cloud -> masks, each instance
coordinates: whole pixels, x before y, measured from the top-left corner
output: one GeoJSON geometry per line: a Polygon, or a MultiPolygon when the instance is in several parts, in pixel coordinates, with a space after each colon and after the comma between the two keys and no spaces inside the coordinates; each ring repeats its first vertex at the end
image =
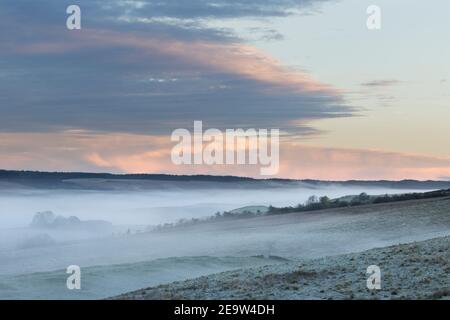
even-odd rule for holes
{"type": "Polygon", "coordinates": [[[375,88],[382,87],[380,88],[390,87],[398,84],[402,82],[401,81],[392,79],[388,80],[374,80],[360,84],[363,86],[370,87],[377,87],[375,88]]]}
{"type": "Polygon", "coordinates": [[[402,81],[393,79],[386,79],[382,80],[374,80],[362,83],[361,84],[365,90],[362,90],[361,95],[362,99],[372,100],[377,102],[379,106],[389,107],[390,106],[397,101],[397,95],[390,93],[395,86],[402,83],[402,81]]]}
{"type": "MultiPolygon", "coordinates": [[[[169,137],[140,135],[123,133],[106,133],[90,132],[83,130],[66,130],[66,131],[46,133],[0,133],[0,167],[8,169],[21,168],[36,170],[77,171],[87,171],[94,172],[100,170],[106,170],[118,172],[123,171],[119,167],[120,160],[115,164],[111,163],[111,159],[127,154],[132,158],[139,154],[150,154],[155,155],[160,150],[168,150],[170,141],[169,137]]],[[[152,162],[147,162],[146,170],[155,170],[151,166],[152,162]]]]}
{"type": "Polygon", "coordinates": [[[216,18],[263,17],[285,16],[289,15],[298,10],[310,10],[316,7],[318,3],[325,2],[322,0],[218,0],[213,2],[205,0],[193,0],[189,1],[177,0],[156,1],[146,0],[141,0],[137,1],[114,1],[107,7],[111,10],[122,10],[126,8],[128,14],[133,15],[160,17],[172,17],[182,19],[207,18],[216,18]]]}
{"type": "MultiPolygon", "coordinates": [[[[82,131],[64,131],[57,134],[53,133],[28,134],[0,133],[0,167],[9,169],[24,168],[38,170],[60,170],[101,172],[156,173],[236,175],[260,177],[259,166],[241,165],[187,165],[175,166],[170,159],[171,150],[174,145],[167,136],[151,136],[136,134],[110,133],[106,134],[82,131]]],[[[336,180],[362,179],[367,180],[398,180],[407,178],[424,180],[429,179],[439,179],[450,176],[450,158],[440,158],[421,155],[382,151],[383,150],[363,150],[336,148],[314,147],[282,141],[280,151],[280,170],[277,177],[286,178],[336,180]]]]}
{"type": "MultiPolygon", "coordinates": [[[[45,6],[47,12],[34,2],[25,8],[8,1],[0,6],[7,9],[0,16],[0,27],[15,28],[14,34],[2,33],[0,44],[1,65],[4,75],[0,77],[0,96],[7,102],[0,105],[0,132],[45,132],[78,129],[94,131],[157,134],[168,134],[175,128],[189,126],[195,120],[202,120],[212,126],[220,128],[249,127],[263,128],[276,127],[293,135],[314,133],[314,129],[302,120],[350,116],[353,110],[347,106],[339,91],[297,70],[290,69],[266,53],[241,41],[222,35],[216,30],[200,28],[188,30],[161,22],[153,22],[145,28],[117,19],[119,12],[130,17],[132,12],[155,4],[121,1],[106,5],[95,2],[83,6],[82,13],[87,19],[81,31],[72,32],[65,29],[64,2],[45,6]],[[97,22],[90,24],[94,14],[97,22]],[[292,124],[302,122],[301,126],[292,124]]],[[[218,15],[220,11],[230,12],[225,4],[212,9],[208,16],[218,15]]],[[[178,6],[184,8],[183,3],[173,1],[168,8],[159,8],[168,14],[178,6]]],[[[255,7],[257,2],[235,2],[236,7],[255,7]]],[[[262,11],[276,10],[274,2],[264,2],[262,11]]],[[[211,6],[205,2],[195,2],[193,6],[211,6]]],[[[206,11],[200,12],[196,16],[207,16],[206,11]]],[[[288,6],[289,2],[282,2],[280,6],[288,6]]],[[[307,0],[300,5],[308,5],[307,0]]]]}
{"type": "MultiPolygon", "coordinates": [[[[21,2],[5,0],[0,3],[0,29],[13,31],[0,34],[0,167],[74,171],[164,172],[195,173],[200,170],[205,173],[252,174],[251,168],[173,167],[167,157],[171,146],[166,138],[176,128],[191,128],[194,120],[203,120],[205,126],[219,128],[280,128],[286,138],[318,133],[308,122],[318,119],[352,116],[354,110],[347,105],[340,91],[303,72],[284,65],[266,52],[246,43],[227,29],[206,27],[205,21],[209,19],[286,16],[295,12],[313,10],[317,1],[236,1],[145,1],[77,1],[82,9],[82,31],[67,31],[65,9],[72,1],[38,1],[21,2]]],[[[270,37],[281,38],[275,30],[267,29],[270,37]]]]}
{"type": "Polygon", "coordinates": [[[316,178],[332,180],[345,180],[352,179],[375,180],[385,179],[389,180],[414,179],[424,180],[427,179],[438,179],[444,174],[450,172],[450,158],[441,158],[422,155],[378,150],[331,148],[305,146],[296,144],[283,148],[284,152],[280,156],[282,160],[282,167],[281,171],[286,173],[290,172],[293,176],[307,178],[316,178]]]}

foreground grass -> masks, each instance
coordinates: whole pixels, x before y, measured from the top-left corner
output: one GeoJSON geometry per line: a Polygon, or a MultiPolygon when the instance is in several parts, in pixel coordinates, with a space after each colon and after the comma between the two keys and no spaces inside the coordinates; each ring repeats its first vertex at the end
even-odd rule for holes
{"type": "Polygon", "coordinates": [[[450,299],[450,236],[425,241],[374,249],[363,252],[303,261],[292,261],[280,264],[244,270],[226,272],[141,290],[121,295],[117,299],[450,299]],[[366,286],[366,270],[369,265],[378,265],[381,269],[381,290],[369,290],[366,286]]]}

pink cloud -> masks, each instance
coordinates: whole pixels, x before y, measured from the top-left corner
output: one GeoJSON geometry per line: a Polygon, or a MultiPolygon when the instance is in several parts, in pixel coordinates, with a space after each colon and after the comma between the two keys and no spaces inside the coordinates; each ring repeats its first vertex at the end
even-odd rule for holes
{"type": "Polygon", "coordinates": [[[50,34],[54,40],[49,40],[26,44],[14,44],[8,43],[0,44],[4,51],[26,54],[58,54],[96,48],[121,47],[132,49],[138,49],[142,51],[140,55],[145,59],[145,54],[158,54],[167,56],[169,61],[175,59],[188,62],[192,66],[198,66],[205,67],[213,71],[218,71],[238,75],[250,79],[278,86],[282,86],[295,91],[307,91],[311,92],[318,91],[330,94],[338,94],[339,90],[316,80],[306,73],[284,67],[280,62],[268,54],[252,45],[240,43],[223,43],[200,40],[181,40],[156,37],[134,33],[121,33],[113,31],[90,29],[86,28],[79,32],[69,33],[59,33],[47,30],[46,33],[50,34]]]}
{"type": "MultiPolygon", "coordinates": [[[[135,173],[213,174],[218,175],[235,175],[259,177],[259,166],[241,165],[185,165],[177,166],[171,163],[170,155],[173,144],[168,136],[151,136],[132,134],[103,134],[81,131],[66,131],[57,134],[51,133],[0,133],[0,167],[8,169],[22,169],[80,171],[105,171],[135,173]]],[[[280,171],[276,177],[284,178],[338,180],[360,179],[371,180],[387,179],[391,180],[412,179],[439,179],[444,176],[450,176],[450,159],[420,155],[372,150],[329,148],[313,147],[294,144],[290,142],[281,142],[280,171]]]]}

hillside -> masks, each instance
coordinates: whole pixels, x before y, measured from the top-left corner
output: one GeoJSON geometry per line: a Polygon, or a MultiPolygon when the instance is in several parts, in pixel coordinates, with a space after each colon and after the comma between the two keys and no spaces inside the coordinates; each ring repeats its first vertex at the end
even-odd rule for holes
{"type": "Polygon", "coordinates": [[[358,253],[271,265],[249,269],[221,273],[136,291],[120,295],[114,299],[276,299],[450,299],[450,236],[425,241],[374,249],[358,253]],[[366,286],[366,268],[374,263],[381,268],[381,290],[368,290],[366,286]]]}
{"type": "MultiPolygon", "coordinates": [[[[450,237],[450,197],[433,199],[404,201],[325,210],[256,217],[251,219],[216,221],[197,225],[183,226],[160,232],[144,232],[128,235],[105,236],[99,238],[74,241],[61,241],[48,246],[27,248],[19,250],[11,249],[0,250],[0,287],[7,288],[10,296],[27,298],[43,294],[43,288],[37,285],[46,282],[45,292],[56,292],[61,286],[61,282],[44,280],[65,277],[65,272],[52,272],[63,269],[75,262],[82,267],[89,279],[85,288],[89,292],[84,298],[104,298],[125,292],[191,279],[233,269],[252,268],[267,264],[263,261],[258,266],[250,256],[279,257],[293,262],[286,264],[281,258],[276,260],[282,269],[268,269],[267,281],[279,270],[281,274],[289,274],[298,270],[299,264],[313,259],[310,269],[300,270],[331,270],[334,274],[324,272],[307,279],[302,285],[312,285],[313,291],[289,290],[281,293],[277,291],[283,282],[284,276],[274,279],[273,288],[267,291],[271,298],[324,298],[319,289],[321,282],[328,291],[337,284],[345,289],[336,292],[336,298],[347,298],[349,285],[356,297],[363,292],[351,285],[357,276],[364,277],[365,268],[371,264],[376,264],[390,272],[395,272],[394,265],[404,261],[420,259],[405,270],[403,277],[407,277],[409,272],[416,272],[417,277],[431,285],[420,290],[428,296],[437,295],[443,292],[442,283],[435,278],[425,279],[436,271],[438,275],[443,269],[448,271],[448,239],[443,245],[429,246],[423,251],[408,250],[390,265],[391,256],[378,254],[368,255],[369,259],[361,260],[364,255],[356,255],[354,263],[345,256],[357,252],[440,237],[450,237]],[[440,264],[442,253],[446,265],[427,264],[422,257],[440,264]],[[345,255],[341,260],[327,260],[322,257],[345,255]],[[171,258],[181,259],[182,264],[173,264],[171,258]],[[31,287],[29,283],[37,283],[31,287]],[[301,293],[293,295],[297,291],[301,293]]],[[[212,297],[221,298],[220,291],[237,297],[242,291],[216,289],[211,283],[212,297]]],[[[254,287],[249,298],[264,298],[259,287],[254,287]]],[[[242,275],[244,284],[247,276],[256,276],[255,271],[250,274],[241,271],[233,274],[242,275]]],[[[201,293],[186,291],[186,297],[201,293]]],[[[0,243],[4,243],[4,231],[0,236],[0,243]]],[[[13,229],[15,235],[25,230],[13,229]]],[[[247,283],[252,283],[255,279],[249,278],[247,283]]],[[[361,285],[359,280],[353,283],[361,285]]],[[[412,282],[415,287],[419,282],[412,282]]],[[[201,285],[197,291],[203,290],[201,285]]],[[[409,294],[406,290],[402,295],[409,294]]]]}
{"type": "Polygon", "coordinates": [[[198,183],[200,187],[210,183],[219,183],[224,186],[244,188],[248,186],[255,187],[280,186],[285,187],[302,185],[314,188],[336,185],[350,187],[354,186],[363,187],[376,187],[383,188],[429,190],[450,188],[450,181],[421,181],[413,180],[391,181],[382,180],[378,181],[360,181],[356,180],[344,181],[299,180],[283,179],[255,179],[247,177],[206,175],[180,175],[158,174],[123,174],[101,173],[69,172],[52,172],[0,170],[0,188],[34,188],[57,189],[99,189],[103,190],[116,189],[134,189],[138,188],[149,189],[175,186],[181,183],[192,186],[198,183]]]}

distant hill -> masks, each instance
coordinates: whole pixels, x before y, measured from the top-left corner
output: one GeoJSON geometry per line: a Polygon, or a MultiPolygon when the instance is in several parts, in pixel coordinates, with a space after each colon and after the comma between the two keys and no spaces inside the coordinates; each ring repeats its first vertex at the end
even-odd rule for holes
{"type": "Polygon", "coordinates": [[[97,189],[98,184],[87,185],[78,183],[82,181],[95,180],[104,183],[105,181],[118,181],[127,182],[127,187],[137,181],[142,181],[189,182],[195,181],[200,182],[251,182],[256,180],[251,178],[237,177],[231,176],[185,175],[153,174],[122,174],[100,173],[66,172],[51,172],[29,171],[18,171],[0,170],[0,188],[2,183],[5,183],[27,187],[57,189],[97,189]]]}
{"type": "Polygon", "coordinates": [[[269,208],[270,207],[264,206],[247,206],[239,208],[229,211],[229,213],[234,214],[246,214],[244,213],[260,214],[258,213],[264,214],[268,212],[269,208]]]}
{"type": "Polygon", "coordinates": [[[299,184],[312,187],[319,187],[335,185],[346,186],[381,187],[397,189],[416,189],[420,190],[431,189],[446,189],[450,188],[450,181],[421,181],[413,180],[391,181],[384,180],[374,181],[362,181],[358,180],[342,181],[304,180],[282,179],[256,179],[247,177],[229,176],[203,175],[181,175],[159,174],[122,174],[100,173],[66,172],[13,171],[5,170],[0,170],[0,187],[11,186],[19,186],[37,188],[62,189],[109,189],[108,182],[112,189],[117,188],[129,188],[144,182],[164,182],[168,183],[179,182],[218,183],[236,185],[251,185],[255,187],[274,186],[280,186],[284,187],[295,186],[299,184]]]}

